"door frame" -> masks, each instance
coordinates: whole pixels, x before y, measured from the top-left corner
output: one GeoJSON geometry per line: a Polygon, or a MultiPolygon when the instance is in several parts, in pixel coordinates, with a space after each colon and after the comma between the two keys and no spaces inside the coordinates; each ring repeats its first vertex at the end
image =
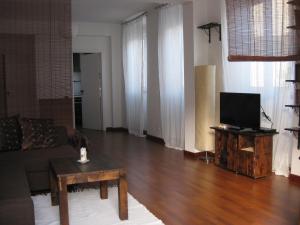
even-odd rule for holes
{"type": "MultiPolygon", "coordinates": [[[[100,88],[101,88],[100,99],[100,117],[101,125],[100,130],[104,130],[105,129],[104,126],[103,109],[104,104],[103,103],[103,84],[102,80],[103,74],[102,57],[102,53],[100,52],[95,52],[77,51],[73,51],[72,53],[72,57],[74,53],[76,53],[80,55],[83,54],[98,54],[100,55],[101,75],[101,81],[99,89],[100,88]]],[[[73,113],[74,123],[74,127],[76,126],[75,121],[75,104],[74,88],[73,75],[74,69],[74,65],[72,62],[72,87],[73,105],[73,113]]],[[[72,59],[73,61],[73,56],[72,59]]],[[[81,63],[81,60],[80,61],[81,63]]]]}
{"type": "MultiPolygon", "coordinates": [[[[109,127],[112,127],[113,121],[113,108],[112,104],[113,100],[112,85],[112,48],[111,44],[112,42],[110,36],[100,35],[88,35],[80,34],[73,37],[72,48],[72,53],[101,53],[102,59],[102,104],[103,126],[103,130],[109,127]],[[105,46],[102,45],[104,39],[107,41],[105,46]]],[[[74,119],[74,125],[75,123],[75,116],[74,119]]],[[[72,83],[72,89],[73,87],[73,81],[72,83]]],[[[73,116],[75,113],[73,110],[73,116]]]]}

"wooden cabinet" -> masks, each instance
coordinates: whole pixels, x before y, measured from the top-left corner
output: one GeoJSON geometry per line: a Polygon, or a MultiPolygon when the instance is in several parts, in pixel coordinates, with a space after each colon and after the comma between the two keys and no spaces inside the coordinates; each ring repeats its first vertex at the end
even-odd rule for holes
{"type": "Polygon", "coordinates": [[[217,127],[212,127],[215,131],[215,164],[221,167],[235,172],[241,174],[255,178],[264,177],[270,175],[272,172],[272,159],[273,135],[278,133],[273,131],[267,132],[252,132],[254,131],[249,132],[226,129],[221,128],[217,127]]]}

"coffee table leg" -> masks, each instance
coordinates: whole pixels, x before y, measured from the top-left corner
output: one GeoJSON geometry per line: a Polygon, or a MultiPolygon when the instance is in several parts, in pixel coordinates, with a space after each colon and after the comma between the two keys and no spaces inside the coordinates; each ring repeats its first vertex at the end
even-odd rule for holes
{"type": "Polygon", "coordinates": [[[58,191],[56,178],[51,168],[49,172],[50,179],[51,195],[51,200],[52,206],[54,206],[58,205],[58,195],[57,197],[58,191]]]}
{"type": "Polygon", "coordinates": [[[128,219],[128,208],[127,191],[127,181],[125,176],[121,176],[119,180],[118,189],[119,208],[119,217],[121,220],[125,220],[128,219]]]}
{"type": "Polygon", "coordinates": [[[60,220],[60,225],[69,225],[69,218],[68,207],[67,190],[67,185],[66,180],[62,178],[63,179],[59,179],[59,202],[60,220]]]}
{"type": "Polygon", "coordinates": [[[100,181],[100,198],[103,199],[107,199],[108,197],[108,192],[107,181],[100,181]]]}

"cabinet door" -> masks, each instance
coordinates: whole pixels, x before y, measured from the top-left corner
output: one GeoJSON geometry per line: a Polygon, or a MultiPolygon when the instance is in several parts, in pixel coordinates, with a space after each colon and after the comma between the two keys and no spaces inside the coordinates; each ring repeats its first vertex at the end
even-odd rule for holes
{"type": "Polygon", "coordinates": [[[221,163],[221,155],[223,151],[226,151],[227,145],[227,133],[221,131],[215,130],[215,164],[219,166],[221,163]]]}
{"type": "Polygon", "coordinates": [[[227,169],[231,170],[236,171],[237,167],[237,158],[238,140],[238,135],[233,134],[229,134],[228,136],[227,145],[227,169]]]}
{"type": "Polygon", "coordinates": [[[237,158],[238,158],[237,172],[244,175],[253,177],[254,176],[253,169],[253,162],[254,164],[253,156],[253,152],[244,151],[239,149],[237,158]]]}
{"type": "Polygon", "coordinates": [[[255,178],[262,177],[269,175],[272,173],[272,156],[273,140],[272,136],[263,136],[259,137],[255,137],[255,149],[253,175],[255,178]]]}

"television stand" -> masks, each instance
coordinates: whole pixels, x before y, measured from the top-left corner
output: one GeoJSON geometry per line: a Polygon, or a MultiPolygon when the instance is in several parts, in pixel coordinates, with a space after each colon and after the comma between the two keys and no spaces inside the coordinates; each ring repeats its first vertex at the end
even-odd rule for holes
{"type": "Polygon", "coordinates": [[[238,130],[226,129],[218,127],[211,127],[211,129],[215,130],[215,165],[235,172],[241,174],[254,178],[258,178],[267,176],[272,173],[272,160],[273,140],[273,136],[278,133],[274,130],[254,131],[256,130],[238,130]]]}

